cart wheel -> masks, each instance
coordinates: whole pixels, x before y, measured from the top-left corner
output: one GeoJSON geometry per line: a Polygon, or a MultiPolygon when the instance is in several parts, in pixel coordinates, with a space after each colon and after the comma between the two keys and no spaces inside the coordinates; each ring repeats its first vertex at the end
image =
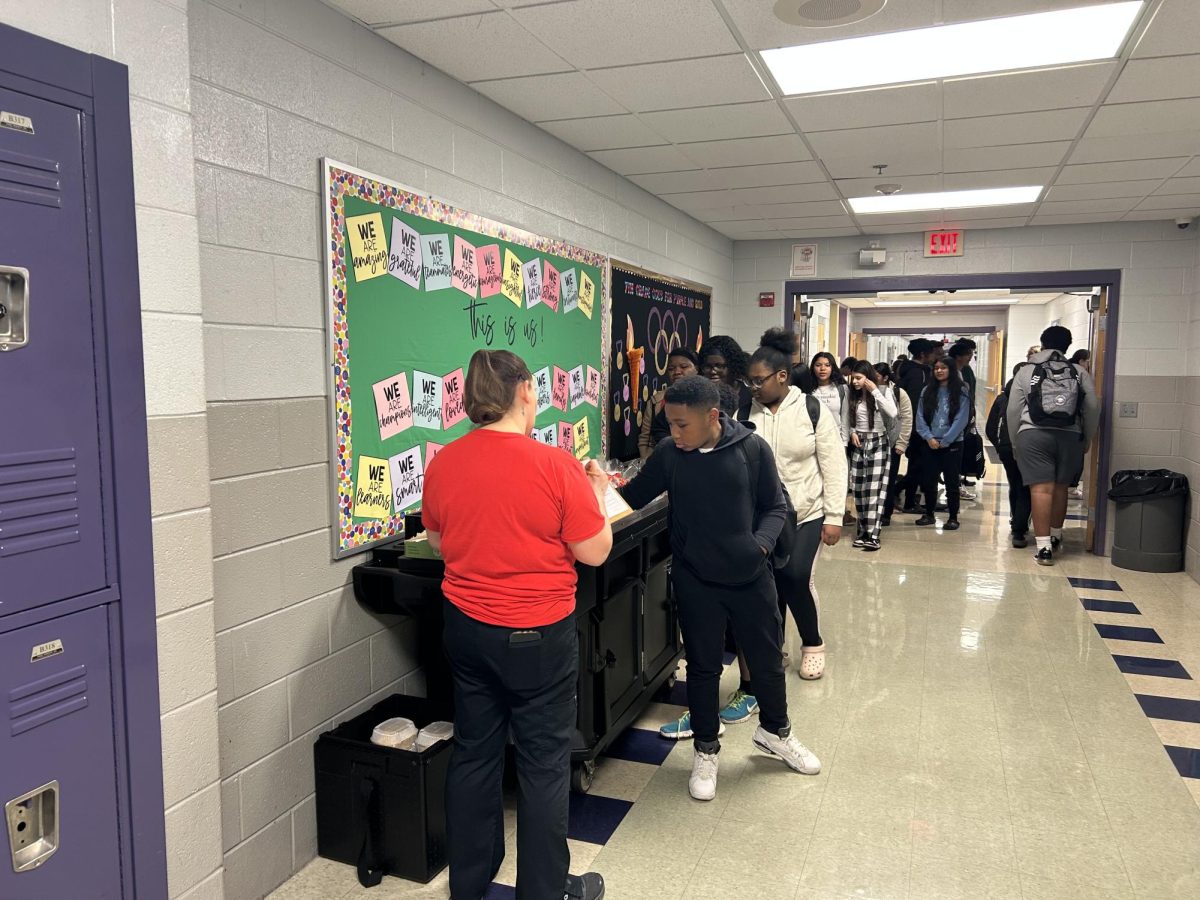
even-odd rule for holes
{"type": "Polygon", "coordinates": [[[595,771],[595,762],[589,760],[572,764],[571,777],[571,788],[575,793],[586,794],[590,792],[594,781],[595,771]]]}

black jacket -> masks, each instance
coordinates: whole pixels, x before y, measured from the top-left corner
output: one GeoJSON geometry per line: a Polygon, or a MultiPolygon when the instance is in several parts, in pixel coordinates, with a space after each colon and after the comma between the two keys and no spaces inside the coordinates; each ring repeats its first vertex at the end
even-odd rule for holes
{"type": "Polygon", "coordinates": [[[759,576],[781,532],[787,512],[783,490],[769,445],[745,426],[721,414],[722,435],[716,447],[709,453],[680,451],[670,438],[659,443],[639,474],[619,492],[634,509],[642,508],[664,492],[670,493],[670,527],[672,550],[676,561],[685,564],[700,580],[725,585],[746,584],[759,576]],[[757,485],[750,485],[750,468],[744,448],[737,447],[743,441],[761,442],[757,485]]]}
{"type": "Polygon", "coordinates": [[[991,406],[985,428],[985,432],[988,439],[1002,454],[1012,454],[1012,447],[1006,421],[1009,392],[1012,383],[1010,379],[991,406]]]}
{"type": "Polygon", "coordinates": [[[901,364],[898,371],[896,381],[900,388],[908,394],[914,410],[917,410],[922,390],[931,379],[932,375],[931,368],[909,360],[901,364]]]}

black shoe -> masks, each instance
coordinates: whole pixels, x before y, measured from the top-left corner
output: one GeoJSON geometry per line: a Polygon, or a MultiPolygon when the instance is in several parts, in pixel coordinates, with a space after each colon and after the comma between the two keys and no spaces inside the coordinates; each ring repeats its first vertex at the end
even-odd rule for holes
{"type": "Polygon", "coordinates": [[[881,521],[881,527],[890,527],[892,523],[890,517],[884,517],[881,521]]]}
{"type": "Polygon", "coordinates": [[[1063,543],[1061,538],[1051,537],[1051,548],[1053,552],[1057,553],[1061,551],[1062,543],[1063,543]]]}
{"type": "Polygon", "coordinates": [[[1042,548],[1036,554],[1035,559],[1038,565],[1045,566],[1054,566],[1053,551],[1049,548],[1042,548]]]}
{"type": "Polygon", "coordinates": [[[924,514],[914,523],[918,526],[926,526],[935,524],[936,520],[932,515],[924,514]]]}
{"type": "Polygon", "coordinates": [[[867,538],[864,541],[861,548],[866,552],[872,552],[880,550],[881,546],[880,542],[876,539],[867,538]]]}
{"type": "Polygon", "coordinates": [[[946,512],[948,509],[947,505],[943,503],[938,503],[935,507],[935,512],[946,512]]]}
{"type": "Polygon", "coordinates": [[[1020,549],[1026,548],[1028,544],[1027,536],[1023,535],[1013,534],[1011,537],[1011,544],[1013,548],[1020,549]]]}
{"type": "Polygon", "coordinates": [[[907,514],[920,514],[923,510],[918,506],[914,505],[910,505],[904,507],[900,512],[907,514]]]}
{"type": "Polygon", "coordinates": [[[943,527],[943,531],[952,531],[960,529],[960,522],[955,518],[950,518],[943,527]]]}
{"type": "Polygon", "coordinates": [[[563,900],[602,900],[605,894],[605,886],[602,876],[597,873],[590,872],[580,876],[568,875],[563,900]]]}

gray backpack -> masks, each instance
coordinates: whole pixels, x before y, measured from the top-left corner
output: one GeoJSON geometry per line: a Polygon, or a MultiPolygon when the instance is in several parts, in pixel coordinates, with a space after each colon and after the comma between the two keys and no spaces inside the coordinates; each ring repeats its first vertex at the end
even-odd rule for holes
{"type": "Polygon", "coordinates": [[[1074,425],[1082,414],[1083,383],[1076,367],[1057,353],[1043,362],[1034,364],[1028,394],[1028,409],[1031,422],[1038,427],[1060,428],[1074,425]]]}

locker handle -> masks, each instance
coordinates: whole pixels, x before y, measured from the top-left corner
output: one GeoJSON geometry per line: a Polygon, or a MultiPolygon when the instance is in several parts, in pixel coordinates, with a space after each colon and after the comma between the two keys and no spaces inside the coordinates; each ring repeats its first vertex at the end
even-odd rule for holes
{"type": "Polygon", "coordinates": [[[5,815],[14,872],[19,873],[35,869],[47,861],[59,849],[59,782],[53,781],[35,790],[8,801],[5,805],[5,815]]]}
{"type": "Polygon", "coordinates": [[[29,337],[29,271],[20,267],[0,265],[0,351],[8,351],[22,348],[27,345],[29,337]]]}

